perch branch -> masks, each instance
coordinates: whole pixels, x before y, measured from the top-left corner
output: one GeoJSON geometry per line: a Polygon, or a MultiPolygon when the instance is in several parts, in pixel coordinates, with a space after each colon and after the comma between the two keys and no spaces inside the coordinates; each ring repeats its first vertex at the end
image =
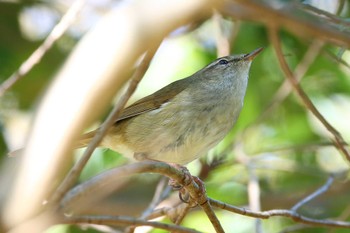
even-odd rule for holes
{"type": "Polygon", "coordinates": [[[199,231],[198,231],[180,226],[176,225],[172,225],[158,222],[154,222],[136,219],[135,218],[120,216],[75,216],[68,218],[68,217],[63,220],[63,223],[70,224],[87,224],[110,225],[124,225],[145,226],[149,226],[169,231],[187,233],[199,233],[199,231]]]}
{"type": "Polygon", "coordinates": [[[242,215],[251,217],[264,219],[268,219],[275,216],[279,216],[286,217],[290,218],[296,222],[307,224],[315,226],[327,227],[346,228],[350,228],[350,222],[339,221],[324,219],[322,220],[310,218],[299,214],[291,210],[281,209],[277,209],[265,211],[257,212],[249,210],[245,208],[236,207],[213,199],[209,199],[212,206],[218,208],[222,209],[242,215]]]}
{"type": "Polygon", "coordinates": [[[75,207],[79,201],[80,198],[87,195],[87,193],[93,193],[99,191],[104,187],[112,186],[115,181],[115,177],[123,177],[138,173],[142,173],[146,172],[157,173],[167,176],[182,185],[188,191],[190,195],[205,212],[212,223],[217,232],[224,232],[221,225],[209,203],[206,195],[200,183],[195,179],[191,179],[190,183],[186,185],[186,177],[182,172],[171,166],[165,163],[157,162],[145,161],[124,166],[112,169],[101,174],[75,187],[66,194],[61,203],[63,210],[69,209],[71,211],[75,212],[75,207]]]}

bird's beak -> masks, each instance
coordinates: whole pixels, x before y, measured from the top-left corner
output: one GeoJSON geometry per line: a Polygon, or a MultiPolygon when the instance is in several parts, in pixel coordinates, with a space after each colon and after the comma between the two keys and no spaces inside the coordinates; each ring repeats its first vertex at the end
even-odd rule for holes
{"type": "Polygon", "coordinates": [[[244,56],[244,60],[248,60],[251,61],[263,50],[262,46],[261,48],[259,48],[249,53],[244,56]]]}

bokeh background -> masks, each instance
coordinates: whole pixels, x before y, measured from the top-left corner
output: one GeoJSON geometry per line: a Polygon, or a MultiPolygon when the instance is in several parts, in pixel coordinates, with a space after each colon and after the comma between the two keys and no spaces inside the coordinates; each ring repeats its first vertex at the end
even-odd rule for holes
{"type": "MultiPolygon", "coordinates": [[[[192,175],[204,174],[208,196],[233,205],[249,207],[255,195],[259,201],[261,210],[288,209],[324,184],[330,176],[334,174],[335,180],[327,192],[303,206],[298,212],[315,219],[329,218],[350,221],[350,201],[349,162],[332,144],[331,137],[324,127],[305,107],[300,98],[291,91],[289,83],[283,85],[285,80],[268,37],[267,26],[259,22],[247,21],[223,16],[220,20],[220,33],[214,17],[206,19],[191,28],[179,28],[164,39],[136,93],[131,98],[131,102],[155,91],[173,81],[190,75],[217,57],[218,32],[229,40],[231,54],[246,53],[263,46],[264,50],[253,62],[243,110],[235,127],[223,141],[200,159],[188,165],[192,175]],[[250,190],[253,183],[258,185],[259,192],[250,190]]],[[[38,104],[53,78],[78,42],[109,10],[130,4],[134,1],[90,0],[70,28],[45,55],[40,63],[0,98],[0,153],[2,166],[1,189],[2,200],[6,200],[7,188],[11,181],[6,177],[9,159],[7,152],[23,147],[38,104]]],[[[292,69],[303,73],[301,85],[321,113],[342,135],[346,141],[350,142],[350,53],[343,47],[324,42],[321,38],[307,36],[302,38],[286,30],[280,30],[280,37],[285,58],[292,69]],[[306,54],[315,58],[305,62],[306,54]]],[[[43,41],[73,2],[69,0],[25,1],[0,1],[0,82],[6,80],[43,41]]],[[[151,200],[161,176],[147,174],[133,177],[111,195],[86,211],[91,214],[114,215],[118,214],[138,216],[151,200]]],[[[217,211],[220,220],[227,232],[268,232],[347,232],[347,229],[335,229],[297,224],[288,218],[276,217],[262,221],[224,211],[217,211]]],[[[80,177],[81,182],[109,169],[129,162],[112,150],[97,149],[80,177]]],[[[332,1],[297,1],[305,5],[310,4],[315,8],[335,15],[344,21],[344,25],[337,25],[345,32],[349,26],[350,2],[338,0],[332,1]]],[[[214,232],[204,213],[196,208],[184,220],[183,225],[205,232],[214,232]]],[[[51,228],[47,232],[104,232],[112,229],[84,226],[59,225],[51,228]]],[[[175,192],[162,205],[170,205],[178,200],[175,192]]],[[[101,122],[96,122],[87,130],[96,128],[101,122]]],[[[289,1],[271,1],[282,5],[289,1]]],[[[161,232],[160,230],[143,229],[144,231],[161,232]]],[[[75,152],[77,160],[82,151],[75,152]]]]}

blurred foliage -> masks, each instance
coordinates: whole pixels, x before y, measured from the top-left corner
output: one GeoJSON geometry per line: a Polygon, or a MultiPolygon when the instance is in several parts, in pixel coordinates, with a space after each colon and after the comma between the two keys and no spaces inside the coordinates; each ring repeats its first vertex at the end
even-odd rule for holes
{"type": "MultiPolygon", "coordinates": [[[[227,203],[242,206],[248,205],[247,184],[250,178],[248,168],[255,171],[259,179],[261,190],[261,202],[263,210],[289,208],[325,183],[330,172],[337,173],[346,168],[348,163],[337,150],[331,150],[325,154],[322,146],[301,146],[313,143],[329,142],[329,137],[320,131],[321,126],[317,124],[296,95],[292,93],[279,105],[270,112],[264,113],[272,103],[273,97],[280,86],[285,80],[279,66],[264,26],[249,22],[242,22],[238,33],[232,45],[232,53],[246,53],[258,47],[265,47],[264,51],[253,63],[243,111],[235,127],[220,145],[211,151],[204,161],[210,162],[224,153],[223,163],[210,173],[205,182],[209,196],[227,203]],[[239,160],[241,156],[246,157],[250,162],[246,165],[239,160]]],[[[68,33],[46,54],[44,58],[24,79],[19,82],[0,100],[1,125],[0,152],[3,160],[7,160],[6,155],[11,140],[9,119],[20,117],[17,113],[21,111],[32,117],[33,111],[54,75],[70,53],[69,49],[80,36],[68,33]]],[[[215,40],[210,32],[203,35],[203,31],[212,30],[203,25],[191,33],[175,36],[167,40],[162,50],[155,59],[148,74],[154,81],[143,81],[138,92],[144,95],[159,88],[158,84],[168,83],[175,79],[182,78],[194,72],[215,58],[215,40]],[[165,74],[167,67],[172,67],[173,73],[165,74]],[[174,59],[175,49],[179,55],[174,59]]],[[[337,55],[340,49],[332,45],[327,45],[308,69],[301,83],[304,89],[321,110],[328,100],[333,98],[333,104],[337,102],[336,96],[341,96],[345,102],[340,108],[322,112],[326,118],[331,116],[331,124],[337,123],[337,127],[340,131],[348,126],[350,120],[346,117],[350,110],[350,69],[331,58],[329,54],[337,55]]],[[[11,75],[42,41],[27,41],[20,30],[18,16],[28,6],[23,3],[10,3],[0,2],[0,81],[2,82],[11,75]]],[[[314,218],[336,218],[347,210],[350,192],[350,184],[348,178],[335,182],[327,193],[313,200],[301,208],[301,213],[314,218]]],[[[123,164],[127,161],[111,150],[98,150],[82,174],[81,182],[107,169],[123,164]]],[[[284,53],[290,66],[294,69],[304,56],[313,39],[302,40],[283,30],[281,36],[284,53]]],[[[254,219],[230,213],[219,211],[219,217],[228,232],[253,232],[255,223],[254,219]]],[[[208,232],[212,229],[205,215],[199,211],[194,211],[183,220],[185,226],[208,232]]],[[[278,217],[267,220],[263,220],[263,226],[266,232],[277,232],[295,224],[291,220],[278,217]]],[[[85,230],[76,226],[62,226],[53,228],[47,232],[99,232],[91,229],[85,230]]],[[[158,178],[153,176],[143,187],[148,193],[152,193],[158,178]]],[[[323,228],[307,228],[293,232],[330,232],[323,228]]],[[[124,197],[123,202],[127,205],[135,201],[135,195],[131,195],[129,199],[124,197]]],[[[189,166],[194,173],[200,169],[198,161],[189,166]]],[[[141,181],[132,180],[143,184],[147,176],[143,175],[141,181]]],[[[347,232],[347,230],[337,229],[333,233],[347,232]]],[[[344,56],[345,61],[349,62],[349,56],[344,56]]],[[[343,220],[350,220],[349,213],[343,220]]],[[[24,134],[19,127],[20,134],[24,134]]],[[[137,194],[142,195],[142,190],[137,194]]]]}

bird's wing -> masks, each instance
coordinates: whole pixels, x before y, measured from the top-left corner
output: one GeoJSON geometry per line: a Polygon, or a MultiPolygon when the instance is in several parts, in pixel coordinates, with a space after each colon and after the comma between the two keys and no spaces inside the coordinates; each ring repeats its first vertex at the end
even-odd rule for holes
{"type": "Polygon", "coordinates": [[[141,114],[147,112],[157,109],[163,104],[168,102],[181,92],[188,86],[191,81],[188,77],[187,79],[178,80],[161,89],[154,93],[141,99],[124,109],[121,115],[118,119],[117,122],[121,121],[141,114]]]}

